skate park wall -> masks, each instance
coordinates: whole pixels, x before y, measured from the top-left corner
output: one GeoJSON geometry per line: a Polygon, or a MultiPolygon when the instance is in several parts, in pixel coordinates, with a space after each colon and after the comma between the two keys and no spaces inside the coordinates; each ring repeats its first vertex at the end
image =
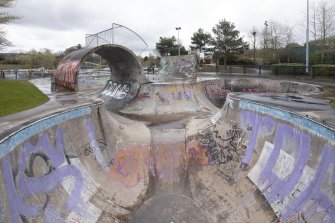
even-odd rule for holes
{"type": "MultiPolygon", "coordinates": [[[[0,187],[1,194],[0,213],[0,222],[29,222],[33,219],[48,222],[55,222],[66,221],[71,222],[72,219],[79,219],[86,218],[92,222],[96,221],[95,217],[99,210],[91,205],[88,200],[90,193],[94,193],[96,187],[87,185],[87,181],[81,169],[80,162],[78,162],[80,156],[85,156],[91,152],[92,148],[100,148],[99,152],[103,150],[105,145],[101,132],[93,120],[97,120],[98,107],[88,106],[67,111],[32,123],[2,139],[0,143],[1,160],[0,187]],[[67,219],[63,218],[65,211],[67,219]],[[76,151],[79,147],[81,151],[76,151]]],[[[107,162],[102,164],[102,168],[107,168],[107,162]]],[[[99,158],[101,163],[101,153],[99,158]]],[[[98,153],[98,149],[94,152],[98,153]]]]}
{"type": "Polygon", "coordinates": [[[183,55],[179,56],[173,56],[161,57],[160,63],[161,69],[159,72],[160,75],[165,77],[169,77],[174,78],[172,77],[189,78],[194,78],[196,73],[196,59],[195,55],[183,55]]]}
{"type": "MultiPolygon", "coordinates": [[[[244,154],[238,158],[241,164],[239,168],[247,172],[248,177],[264,196],[276,214],[282,222],[298,222],[299,219],[303,219],[307,222],[335,222],[335,192],[334,188],[335,180],[335,130],[307,118],[291,112],[241,99],[230,93],[222,110],[212,118],[213,125],[230,125],[231,131],[240,127],[240,142],[246,142],[244,147],[239,147],[242,151],[236,152],[232,151],[228,154],[244,154]]],[[[217,154],[217,148],[207,148],[210,154],[217,154]]],[[[219,137],[226,134],[222,132],[215,135],[219,137]]]]}

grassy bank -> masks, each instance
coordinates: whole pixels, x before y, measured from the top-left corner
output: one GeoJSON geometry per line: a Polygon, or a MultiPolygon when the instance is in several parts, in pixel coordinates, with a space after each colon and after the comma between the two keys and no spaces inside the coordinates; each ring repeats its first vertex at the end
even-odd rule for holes
{"type": "Polygon", "coordinates": [[[331,105],[334,109],[335,107],[335,100],[333,101],[331,101],[331,105]]]}
{"type": "Polygon", "coordinates": [[[44,103],[49,100],[47,96],[42,93],[39,89],[32,84],[26,81],[4,80],[0,82],[0,116],[4,116],[29,109],[35,107],[44,103]]]}

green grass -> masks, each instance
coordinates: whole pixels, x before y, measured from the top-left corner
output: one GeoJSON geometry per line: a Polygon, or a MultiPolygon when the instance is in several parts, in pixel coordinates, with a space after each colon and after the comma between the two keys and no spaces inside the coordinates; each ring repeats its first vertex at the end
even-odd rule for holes
{"type": "Polygon", "coordinates": [[[0,116],[4,116],[29,109],[35,107],[44,103],[49,100],[47,96],[42,93],[39,89],[32,84],[27,81],[6,80],[2,80],[0,83],[0,116]]]}
{"type": "Polygon", "coordinates": [[[335,100],[331,101],[330,105],[334,108],[335,108],[335,100]]]}

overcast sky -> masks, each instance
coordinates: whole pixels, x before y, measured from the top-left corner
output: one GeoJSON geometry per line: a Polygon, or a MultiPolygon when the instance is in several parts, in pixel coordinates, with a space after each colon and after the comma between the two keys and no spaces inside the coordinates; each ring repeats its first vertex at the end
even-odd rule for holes
{"type": "MultiPolygon", "coordinates": [[[[46,48],[56,52],[78,44],[85,45],[85,34],[98,32],[110,28],[113,23],[121,24],[137,32],[148,44],[148,50],[154,49],[159,37],[166,37],[177,36],[176,27],[181,27],[180,38],[181,43],[188,48],[192,34],[199,28],[211,32],[213,26],[222,18],[234,23],[246,40],[250,38],[250,31],[254,25],[260,30],[264,27],[264,20],[273,20],[296,27],[296,36],[297,42],[303,43],[304,39],[302,25],[305,21],[306,7],[306,0],[178,0],[167,0],[163,1],[155,0],[42,0],[17,0],[13,8],[4,10],[23,18],[6,26],[7,37],[15,46],[3,50],[8,52],[27,51],[34,49],[38,50],[46,48]]],[[[333,0],[326,0],[328,5],[332,5],[333,0]]],[[[318,4],[318,0],[313,1],[318,4]]]]}

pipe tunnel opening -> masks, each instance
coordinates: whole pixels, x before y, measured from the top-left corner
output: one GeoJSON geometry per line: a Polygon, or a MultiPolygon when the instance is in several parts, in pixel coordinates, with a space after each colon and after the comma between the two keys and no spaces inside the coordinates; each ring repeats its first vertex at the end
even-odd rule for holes
{"type": "Polygon", "coordinates": [[[92,48],[84,48],[73,52],[67,55],[59,65],[56,71],[54,80],[57,85],[71,89],[75,91],[92,91],[93,94],[98,94],[105,102],[106,108],[113,111],[121,108],[124,106],[136,96],[142,83],[150,82],[142,72],[141,66],[134,53],[123,46],[107,44],[92,48]],[[88,62],[85,61],[93,55],[99,55],[106,64],[106,68],[99,71],[95,70],[86,71],[81,68],[88,62]]]}
{"type": "Polygon", "coordinates": [[[110,76],[108,80],[115,82],[122,83],[130,82],[135,83],[142,83],[148,81],[144,74],[143,75],[141,66],[137,59],[136,55],[131,51],[124,47],[119,45],[115,45],[107,44],[108,45],[103,45],[93,48],[85,48],[72,52],[66,56],[64,58],[57,68],[54,82],[58,85],[77,91],[86,90],[89,84],[91,88],[95,88],[102,81],[92,75],[86,75],[86,77],[81,77],[80,70],[90,56],[95,54],[101,56],[108,66],[108,69],[103,69],[108,72],[109,71],[110,76]]]}

